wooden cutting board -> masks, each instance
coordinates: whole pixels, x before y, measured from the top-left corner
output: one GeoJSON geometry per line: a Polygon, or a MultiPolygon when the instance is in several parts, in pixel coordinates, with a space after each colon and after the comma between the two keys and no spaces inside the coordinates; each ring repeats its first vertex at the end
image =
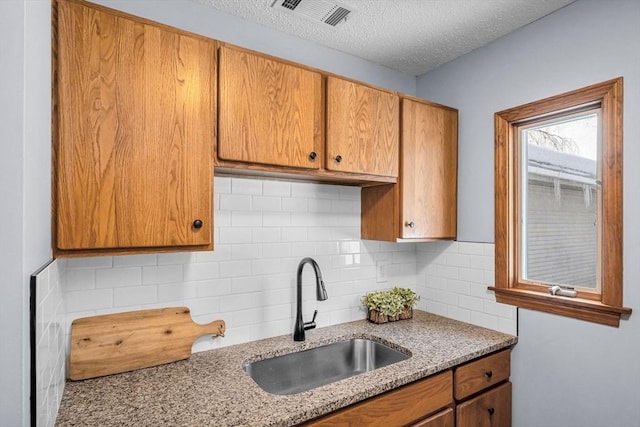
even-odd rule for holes
{"type": "Polygon", "coordinates": [[[73,320],[71,328],[71,339],[69,379],[80,380],[155,366],[189,358],[194,340],[202,335],[209,334],[223,337],[226,327],[224,320],[217,320],[203,326],[192,321],[189,307],[171,307],[89,317],[73,320]]]}

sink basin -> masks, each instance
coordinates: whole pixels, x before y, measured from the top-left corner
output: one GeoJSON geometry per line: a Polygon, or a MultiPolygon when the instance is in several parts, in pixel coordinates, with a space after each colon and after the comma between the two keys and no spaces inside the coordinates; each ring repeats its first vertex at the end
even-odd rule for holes
{"type": "Polygon", "coordinates": [[[367,339],[350,339],[311,349],[249,363],[243,368],[263,390],[274,394],[283,395],[295,394],[392,364],[409,358],[410,356],[380,343],[367,339]]]}

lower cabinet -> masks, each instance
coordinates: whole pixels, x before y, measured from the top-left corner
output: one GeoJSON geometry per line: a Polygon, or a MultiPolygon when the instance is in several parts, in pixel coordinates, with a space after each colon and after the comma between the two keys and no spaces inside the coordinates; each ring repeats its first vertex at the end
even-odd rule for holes
{"type": "Polygon", "coordinates": [[[510,375],[510,350],[508,349],[456,366],[452,369],[412,383],[305,423],[304,426],[324,427],[349,426],[357,427],[366,426],[455,427],[511,427],[511,384],[508,380],[510,375]]]}
{"type": "Polygon", "coordinates": [[[438,424],[434,418],[434,424],[414,424],[437,411],[450,406],[453,402],[453,385],[452,374],[450,370],[404,386],[348,407],[304,424],[306,426],[322,427],[329,426],[378,426],[382,427],[416,425],[433,427],[440,426],[449,426],[449,424],[438,424]]]}
{"type": "Polygon", "coordinates": [[[511,383],[507,382],[502,385],[483,393],[478,396],[456,406],[456,413],[457,427],[506,427],[511,426],[511,383]]]}
{"type": "Polygon", "coordinates": [[[499,352],[470,362],[454,368],[454,395],[457,403],[456,408],[456,427],[511,427],[511,384],[508,380],[510,375],[510,350],[504,350],[499,352]]]}

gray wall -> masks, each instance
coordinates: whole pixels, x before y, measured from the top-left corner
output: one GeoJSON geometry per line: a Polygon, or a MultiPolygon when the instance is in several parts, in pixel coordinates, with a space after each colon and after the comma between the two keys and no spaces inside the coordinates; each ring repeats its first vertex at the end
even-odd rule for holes
{"type": "Polygon", "coordinates": [[[50,124],[51,120],[50,87],[50,1],[2,0],[0,5],[0,119],[2,154],[0,160],[0,264],[0,424],[8,426],[27,425],[29,420],[29,377],[28,276],[50,258],[50,124]]]}
{"type": "Polygon", "coordinates": [[[418,78],[418,96],[457,107],[460,111],[459,170],[459,240],[493,242],[493,152],[493,114],[498,111],[620,76],[624,76],[624,304],[636,310],[618,329],[526,310],[519,310],[519,341],[513,353],[512,379],[514,383],[514,427],[563,427],[640,426],[640,248],[640,143],[640,55],[637,50],[640,37],[640,2],[636,0],[620,0],[604,1],[580,0],[565,8],[495,42],[418,78]]]}

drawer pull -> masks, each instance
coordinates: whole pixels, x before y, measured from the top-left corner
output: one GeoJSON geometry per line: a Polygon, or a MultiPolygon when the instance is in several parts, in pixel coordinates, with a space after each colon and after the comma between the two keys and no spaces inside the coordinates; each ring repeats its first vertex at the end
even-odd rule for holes
{"type": "Polygon", "coordinates": [[[491,408],[488,408],[488,412],[491,417],[494,414],[495,410],[492,406],[491,408]]]}
{"type": "Polygon", "coordinates": [[[493,374],[492,371],[486,371],[485,374],[486,378],[489,380],[491,379],[493,374]]]}

